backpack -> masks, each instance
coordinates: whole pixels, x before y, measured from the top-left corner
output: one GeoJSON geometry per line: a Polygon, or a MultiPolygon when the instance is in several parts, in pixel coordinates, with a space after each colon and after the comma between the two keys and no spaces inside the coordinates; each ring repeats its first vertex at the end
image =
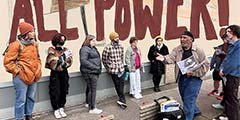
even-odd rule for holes
{"type": "MultiPolygon", "coordinates": [[[[22,51],[24,47],[24,45],[18,40],[16,41],[20,42],[20,47],[18,51],[18,57],[22,51]]],[[[10,44],[8,44],[6,48],[2,54],[4,57],[6,55],[9,49],[10,44]]]]}
{"type": "Polygon", "coordinates": [[[155,101],[157,106],[158,106],[158,111],[156,117],[156,119],[154,120],[185,120],[185,116],[183,110],[180,105],[181,104],[177,102],[177,101],[166,96],[164,96],[154,100],[155,101]]]}

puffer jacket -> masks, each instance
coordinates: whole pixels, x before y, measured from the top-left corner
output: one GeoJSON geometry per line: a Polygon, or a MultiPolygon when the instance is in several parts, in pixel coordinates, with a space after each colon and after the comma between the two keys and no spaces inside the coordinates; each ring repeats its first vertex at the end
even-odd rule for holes
{"type": "Polygon", "coordinates": [[[84,46],[83,45],[79,52],[80,60],[80,70],[82,73],[93,74],[100,74],[101,72],[101,68],[102,70],[100,55],[96,47],[84,46]]]}
{"type": "Polygon", "coordinates": [[[33,81],[37,81],[40,80],[41,76],[41,62],[40,57],[38,51],[38,47],[36,43],[34,41],[33,44],[27,45],[22,48],[21,52],[19,52],[19,49],[21,49],[21,45],[22,43],[20,41],[16,40],[9,45],[9,47],[8,51],[4,57],[4,64],[6,71],[12,73],[13,77],[19,75],[19,78],[25,83],[29,85],[31,85],[33,81]]]}

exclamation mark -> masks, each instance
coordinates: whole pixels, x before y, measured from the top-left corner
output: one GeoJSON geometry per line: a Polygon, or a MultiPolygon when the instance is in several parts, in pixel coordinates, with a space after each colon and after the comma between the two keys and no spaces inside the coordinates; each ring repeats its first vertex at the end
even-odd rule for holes
{"type": "MultiPolygon", "coordinates": [[[[227,26],[229,25],[229,0],[218,0],[218,7],[219,19],[219,23],[220,27],[227,26]]],[[[224,34],[225,32],[225,28],[221,28],[219,34],[220,36],[224,34]]]]}

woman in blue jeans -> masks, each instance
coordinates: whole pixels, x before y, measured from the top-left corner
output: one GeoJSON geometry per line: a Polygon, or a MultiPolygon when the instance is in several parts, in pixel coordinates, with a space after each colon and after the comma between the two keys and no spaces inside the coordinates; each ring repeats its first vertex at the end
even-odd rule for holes
{"type": "Polygon", "coordinates": [[[18,35],[18,40],[15,41],[10,44],[9,48],[4,57],[4,65],[7,71],[11,73],[13,76],[13,83],[16,93],[15,104],[14,108],[15,114],[15,119],[19,120],[23,120],[25,116],[25,120],[32,120],[32,114],[34,106],[35,101],[34,100],[34,96],[36,89],[36,83],[39,79],[40,81],[41,73],[41,63],[38,50],[38,46],[37,46],[35,38],[34,28],[31,24],[24,22],[20,22],[19,27],[20,35],[18,35]]]}

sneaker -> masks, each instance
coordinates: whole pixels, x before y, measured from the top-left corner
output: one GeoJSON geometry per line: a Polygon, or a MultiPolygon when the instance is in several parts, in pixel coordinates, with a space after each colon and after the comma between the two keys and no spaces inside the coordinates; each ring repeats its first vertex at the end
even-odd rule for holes
{"type": "Polygon", "coordinates": [[[89,104],[87,104],[83,105],[87,108],[89,107],[89,104]]]}
{"type": "Polygon", "coordinates": [[[224,96],[223,95],[219,95],[217,98],[218,100],[222,100],[224,96]]]}
{"type": "Polygon", "coordinates": [[[60,108],[59,111],[62,117],[67,117],[67,114],[65,113],[63,108],[60,108]]]}
{"type": "Polygon", "coordinates": [[[207,94],[210,95],[208,96],[219,95],[218,90],[213,90],[207,94]]]}
{"type": "Polygon", "coordinates": [[[58,119],[62,118],[61,114],[60,113],[59,109],[57,110],[55,110],[54,113],[55,118],[58,119]]]}
{"type": "Polygon", "coordinates": [[[228,118],[227,118],[225,113],[223,113],[219,115],[213,119],[211,120],[228,120],[228,118]]]}
{"type": "Polygon", "coordinates": [[[127,108],[127,104],[120,101],[117,101],[117,104],[123,109],[127,108]]]}
{"type": "Polygon", "coordinates": [[[91,114],[99,114],[103,112],[103,110],[97,108],[93,108],[95,109],[89,110],[90,115],[91,114]]]}
{"type": "Polygon", "coordinates": [[[134,97],[136,99],[142,99],[144,97],[140,94],[135,94],[134,97]]]}
{"type": "Polygon", "coordinates": [[[220,104],[212,104],[212,107],[216,109],[225,109],[223,108],[225,107],[220,104]]]}
{"type": "Polygon", "coordinates": [[[228,120],[228,117],[222,116],[221,117],[220,115],[219,120],[228,120]]]}
{"type": "Polygon", "coordinates": [[[194,113],[194,117],[197,117],[202,115],[202,113],[200,112],[196,113],[194,113]]]}

